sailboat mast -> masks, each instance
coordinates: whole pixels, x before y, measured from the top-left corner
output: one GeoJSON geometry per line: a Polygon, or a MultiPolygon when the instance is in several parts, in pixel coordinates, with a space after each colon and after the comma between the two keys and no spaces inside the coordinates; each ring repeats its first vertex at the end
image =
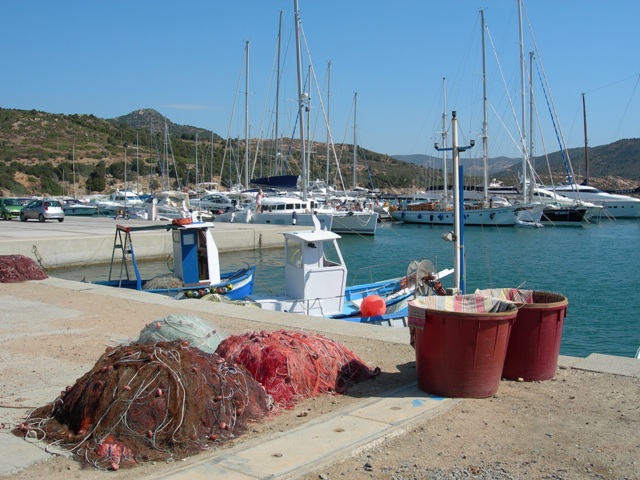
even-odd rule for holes
{"type": "Polygon", "coordinates": [[[326,126],[327,130],[326,141],[326,162],[325,181],[327,188],[329,184],[330,146],[330,114],[331,82],[331,61],[328,61],[327,68],[327,80],[328,84],[327,93],[327,122],[326,126]]]}
{"type": "Polygon", "coordinates": [[[245,75],[246,73],[245,82],[245,141],[244,164],[244,188],[248,190],[249,184],[249,122],[248,118],[249,110],[248,102],[249,84],[249,41],[246,41],[245,54],[245,75]]]}
{"type": "Polygon", "coordinates": [[[443,157],[443,174],[444,180],[443,193],[445,200],[448,195],[448,186],[447,157],[447,137],[446,114],[447,110],[446,91],[446,78],[443,78],[443,103],[442,126],[442,141],[443,147],[442,151],[443,157]]]}
{"type": "Polygon", "coordinates": [[[353,154],[353,165],[352,186],[352,190],[355,191],[357,184],[357,144],[358,146],[357,139],[357,91],[354,95],[354,118],[353,131],[354,135],[353,154]]]}
{"type": "Polygon", "coordinates": [[[522,158],[523,158],[522,175],[523,201],[527,202],[528,196],[527,173],[527,161],[528,159],[526,141],[526,112],[525,108],[526,102],[525,77],[524,42],[523,37],[522,14],[522,4],[521,0],[517,0],[518,4],[519,34],[520,60],[521,86],[521,126],[522,158]]]}
{"type": "MultiPolygon", "coordinates": [[[[530,63],[529,80],[529,153],[529,161],[532,171],[532,176],[535,169],[534,149],[533,128],[534,100],[533,79],[533,67],[534,53],[532,50],[529,54],[530,63]]],[[[531,191],[533,194],[533,190],[534,186],[533,183],[535,179],[532,177],[532,187],[531,191]]]]}
{"type": "Polygon", "coordinates": [[[300,22],[298,7],[298,0],[294,0],[296,49],[297,63],[297,75],[298,89],[300,132],[300,156],[302,168],[302,175],[303,179],[302,183],[303,189],[303,200],[307,201],[307,187],[306,156],[304,118],[305,105],[308,95],[303,90],[301,58],[301,51],[300,34],[299,30],[300,22]]]}
{"type": "Polygon", "coordinates": [[[277,174],[280,170],[279,160],[280,162],[280,155],[279,122],[279,103],[280,85],[281,63],[281,47],[283,11],[281,9],[279,19],[277,58],[276,87],[275,124],[275,168],[274,172],[277,174]]]}
{"type": "Polygon", "coordinates": [[[195,187],[197,190],[198,186],[198,132],[196,132],[195,141],[195,187]]]}
{"type": "Polygon", "coordinates": [[[140,186],[139,179],[140,181],[139,162],[139,136],[137,131],[136,133],[136,177],[137,175],[136,184],[136,194],[140,194],[140,186]]]}
{"type": "Polygon", "coordinates": [[[484,10],[480,10],[481,17],[482,45],[482,68],[483,90],[483,120],[482,133],[483,155],[483,205],[486,209],[489,203],[489,190],[488,173],[489,169],[488,164],[488,130],[487,101],[486,70],[485,28],[484,10]]]}
{"type": "Polygon", "coordinates": [[[583,114],[584,134],[584,148],[585,170],[585,176],[584,185],[589,185],[589,173],[588,150],[588,146],[587,123],[586,104],[585,97],[585,93],[582,93],[583,114]]]}
{"type": "Polygon", "coordinates": [[[76,199],[77,192],[76,191],[76,178],[75,151],[75,139],[74,139],[72,147],[72,169],[73,173],[74,191],[74,199],[76,199]]]}

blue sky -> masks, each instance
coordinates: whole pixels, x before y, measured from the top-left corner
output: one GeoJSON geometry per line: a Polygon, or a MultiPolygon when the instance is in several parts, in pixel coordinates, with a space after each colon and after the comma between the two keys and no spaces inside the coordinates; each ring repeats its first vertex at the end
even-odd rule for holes
{"type": "MultiPolygon", "coordinates": [[[[293,135],[297,109],[293,0],[0,0],[2,71],[0,78],[0,107],[69,114],[76,113],[111,118],[142,108],[154,108],[176,123],[203,127],[225,137],[244,137],[245,95],[244,49],[246,41],[250,41],[248,106],[251,137],[272,138],[274,129],[276,50],[279,16],[283,10],[283,22],[279,128],[281,135],[293,135]]],[[[519,134],[513,118],[521,119],[517,4],[515,0],[401,0],[298,0],[303,33],[309,54],[303,54],[305,76],[311,61],[317,80],[311,90],[311,126],[313,139],[325,141],[318,89],[329,112],[334,143],[353,143],[354,95],[357,91],[357,144],[385,154],[435,154],[433,143],[440,140],[443,107],[443,77],[446,81],[447,111],[458,111],[461,141],[479,140],[482,126],[481,35],[479,9],[485,8],[490,154],[518,157],[519,134]],[[327,63],[331,62],[330,98],[327,102],[327,63]]],[[[640,138],[640,28],[640,0],[524,0],[524,26],[528,76],[528,52],[537,49],[538,64],[533,73],[546,76],[548,95],[557,113],[557,124],[569,148],[583,146],[582,93],[586,92],[589,146],[606,144],[622,138],[640,138]]],[[[539,78],[534,79],[537,115],[534,153],[558,151],[558,143],[539,78]]]]}

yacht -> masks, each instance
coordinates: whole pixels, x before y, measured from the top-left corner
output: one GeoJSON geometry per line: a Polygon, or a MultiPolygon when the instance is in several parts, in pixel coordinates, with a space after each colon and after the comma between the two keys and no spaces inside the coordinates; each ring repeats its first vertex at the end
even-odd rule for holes
{"type": "Polygon", "coordinates": [[[586,201],[603,207],[603,214],[615,218],[640,218],[640,199],[624,195],[607,193],[592,186],[572,184],[555,185],[552,189],[563,196],[572,199],[586,201]]]}

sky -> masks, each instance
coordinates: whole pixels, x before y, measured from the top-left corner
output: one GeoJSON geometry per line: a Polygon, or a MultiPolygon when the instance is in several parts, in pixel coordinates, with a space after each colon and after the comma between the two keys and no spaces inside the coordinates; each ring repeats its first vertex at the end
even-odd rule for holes
{"type": "MultiPolygon", "coordinates": [[[[533,134],[529,134],[529,96],[523,103],[517,0],[299,0],[302,46],[302,76],[310,97],[309,138],[325,142],[327,117],[334,145],[355,143],[369,150],[390,155],[435,154],[434,142],[442,142],[443,112],[449,141],[451,111],[457,111],[460,144],[481,143],[483,122],[482,57],[480,10],[485,12],[488,156],[521,156],[523,104],[528,146],[532,137],[535,155],[584,145],[582,93],[586,104],[589,146],[605,145],[622,138],[640,138],[640,28],[640,0],[523,0],[523,27],[525,59],[525,87],[529,90],[529,52],[534,51],[533,80],[534,101],[533,134]]],[[[142,108],[153,108],[174,122],[208,129],[225,138],[245,136],[245,116],[251,138],[274,138],[277,102],[279,136],[299,136],[296,125],[298,103],[293,0],[0,0],[2,71],[0,78],[0,107],[68,114],[92,114],[101,118],[114,118],[142,108]],[[279,70],[277,60],[280,12],[282,16],[279,70]],[[276,89],[276,72],[280,71],[280,89],[276,89]]]]}

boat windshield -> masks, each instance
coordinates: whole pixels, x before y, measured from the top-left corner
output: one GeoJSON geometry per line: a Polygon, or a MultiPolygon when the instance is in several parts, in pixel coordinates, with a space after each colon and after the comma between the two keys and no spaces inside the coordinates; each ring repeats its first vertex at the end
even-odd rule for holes
{"type": "Polygon", "coordinates": [[[337,266],[342,265],[342,261],[334,242],[325,242],[323,250],[324,264],[326,266],[337,266]]]}

